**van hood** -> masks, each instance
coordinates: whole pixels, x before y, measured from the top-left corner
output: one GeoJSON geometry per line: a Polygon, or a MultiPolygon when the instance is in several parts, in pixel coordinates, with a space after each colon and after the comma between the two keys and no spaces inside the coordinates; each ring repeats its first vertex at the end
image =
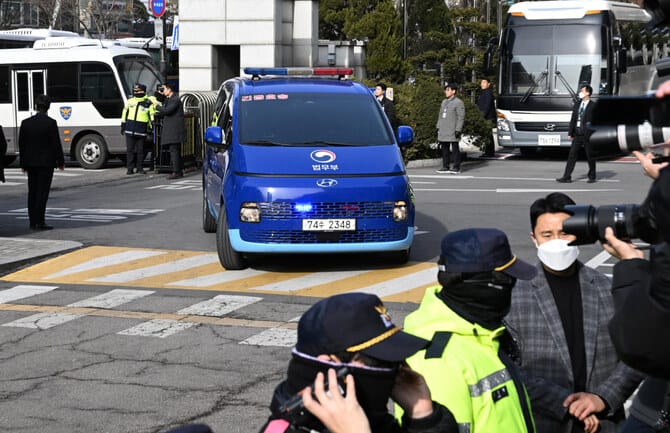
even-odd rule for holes
{"type": "Polygon", "coordinates": [[[394,145],[374,146],[301,147],[241,145],[237,150],[241,150],[241,154],[236,157],[237,165],[231,169],[240,174],[257,175],[309,175],[322,176],[326,174],[333,176],[342,175],[361,175],[376,174],[380,175],[403,174],[405,170],[401,155],[398,147],[394,145]]]}

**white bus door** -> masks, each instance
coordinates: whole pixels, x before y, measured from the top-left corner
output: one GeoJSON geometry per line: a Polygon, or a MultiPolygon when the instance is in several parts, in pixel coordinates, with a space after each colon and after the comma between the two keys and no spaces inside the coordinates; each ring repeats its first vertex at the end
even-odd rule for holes
{"type": "Polygon", "coordinates": [[[40,69],[38,70],[14,70],[12,76],[13,100],[13,104],[15,119],[15,142],[17,152],[18,150],[18,138],[20,125],[23,120],[32,116],[37,111],[34,109],[35,97],[45,93],[46,85],[46,70],[40,69]]]}

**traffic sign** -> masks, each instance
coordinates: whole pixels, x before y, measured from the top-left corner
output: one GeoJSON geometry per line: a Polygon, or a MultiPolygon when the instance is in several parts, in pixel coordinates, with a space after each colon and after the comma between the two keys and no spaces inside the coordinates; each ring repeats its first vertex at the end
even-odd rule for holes
{"type": "Polygon", "coordinates": [[[166,0],[149,0],[149,4],[150,10],[153,16],[158,18],[159,17],[160,17],[165,13],[166,9],[166,0]]]}

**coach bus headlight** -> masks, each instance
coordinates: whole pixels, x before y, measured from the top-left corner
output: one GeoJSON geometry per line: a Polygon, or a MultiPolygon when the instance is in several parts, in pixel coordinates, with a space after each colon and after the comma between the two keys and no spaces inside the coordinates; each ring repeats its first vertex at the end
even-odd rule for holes
{"type": "Polygon", "coordinates": [[[405,201],[396,201],[394,205],[393,214],[393,220],[396,222],[400,221],[404,221],[406,220],[408,215],[408,211],[407,206],[405,201]]]}
{"type": "Polygon", "coordinates": [[[240,211],[240,221],[250,223],[259,223],[261,218],[261,213],[257,203],[251,202],[245,202],[241,204],[240,211]]]}
{"type": "Polygon", "coordinates": [[[503,118],[498,118],[497,121],[497,127],[498,131],[505,132],[510,132],[510,128],[509,124],[507,120],[503,118]]]}

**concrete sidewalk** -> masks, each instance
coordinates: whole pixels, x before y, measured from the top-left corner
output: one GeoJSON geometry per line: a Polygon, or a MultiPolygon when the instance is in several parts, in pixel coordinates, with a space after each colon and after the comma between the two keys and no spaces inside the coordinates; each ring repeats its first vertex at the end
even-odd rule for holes
{"type": "Polygon", "coordinates": [[[74,241],[49,240],[26,238],[6,238],[0,237],[0,273],[7,273],[12,271],[25,262],[41,257],[81,247],[82,243],[74,241]]]}

